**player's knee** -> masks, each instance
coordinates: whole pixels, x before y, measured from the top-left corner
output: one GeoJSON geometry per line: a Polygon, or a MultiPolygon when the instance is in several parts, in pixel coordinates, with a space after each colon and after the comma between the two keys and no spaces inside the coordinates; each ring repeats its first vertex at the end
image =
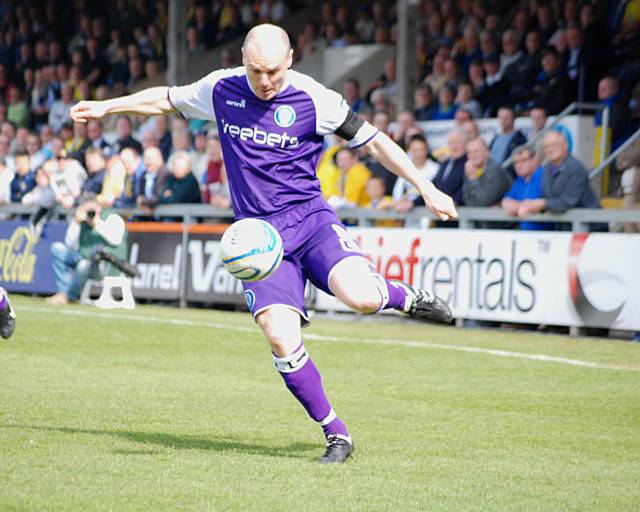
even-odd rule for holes
{"type": "Polygon", "coordinates": [[[53,257],[59,259],[63,259],[64,257],[64,253],[66,252],[66,248],[65,244],[59,241],[57,241],[52,243],[51,248],[51,253],[53,257]]]}
{"type": "Polygon", "coordinates": [[[279,357],[283,357],[290,354],[297,348],[301,341],[299,333],[299,319],[297,319],[298,325],[289,325],[290,322],[284,321],[271,311],[267,310],[259,315],[256,320],[270,345],[271,350],[279,357]]]}
{"type": "Polygon", "coordinates": [[[365,314],[369,314],[377,312],[381,304],[381,298],[375,289],[374,293],[368,294],[360,293],[356,295],[352,295],[344,299],[345,304],[352,309],[359,313],[365,314]]]}

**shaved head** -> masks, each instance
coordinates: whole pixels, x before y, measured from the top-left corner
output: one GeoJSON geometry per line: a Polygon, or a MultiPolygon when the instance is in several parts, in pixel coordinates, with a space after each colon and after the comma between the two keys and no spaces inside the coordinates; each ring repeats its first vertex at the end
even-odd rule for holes
{"type": "Polygon", "coordinates": [[[278,94],[286,82],[286,73],[292,62],[293,53],[291,49],[288,35],[282,28],[271,24],[261,24],[251,29],[246,36],[242,49],[243,63],[246,69],[249,82],[254,93],[261,100],[270,100],[278,94]]]}
{"type": "Polygon", "coordinates": [[[243,45],[243,53],[249,51],[256,51],[263,55],[274,55],[279,53],[282,57],[286,56],[291,49],[290,44],[289,37],[285,30],[275,25],[269,24],[261,24],[252,28],[246,35],[243,45]]]}

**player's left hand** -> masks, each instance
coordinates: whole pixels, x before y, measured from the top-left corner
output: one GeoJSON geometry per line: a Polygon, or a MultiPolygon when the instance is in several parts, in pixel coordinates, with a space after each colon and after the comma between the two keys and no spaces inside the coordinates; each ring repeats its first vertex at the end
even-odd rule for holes
{"type": "Polygon", "coordinates": [[[429,191],[422,194],[425,202],[425,206],[439,219],[444,221],[456,219],[458,215],[455,205],[451,197],[444,193],[434,187],[432,187],[429,191]]]}

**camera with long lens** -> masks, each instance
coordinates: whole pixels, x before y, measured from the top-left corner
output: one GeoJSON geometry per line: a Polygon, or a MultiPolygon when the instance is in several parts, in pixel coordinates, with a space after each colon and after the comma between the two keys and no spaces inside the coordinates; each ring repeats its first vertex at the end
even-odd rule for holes
{"type": "Polygon", "coordinates": [[[115,255],[105,252],[103,248],[101,247],[96,250],[94,254],[94,258],[96,262],[103,261],[107,261],[127,276],[131,278],[134,278],[140,275],[139,271],[136,267],[125,260],[116,257],[115,255]]]}

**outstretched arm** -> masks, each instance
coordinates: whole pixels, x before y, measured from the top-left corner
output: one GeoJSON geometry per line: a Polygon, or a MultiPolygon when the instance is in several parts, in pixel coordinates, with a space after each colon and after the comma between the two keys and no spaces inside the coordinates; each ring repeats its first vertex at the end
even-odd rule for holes
{"type": "Polygon", "coordinates": [[[93,119],[99,119],[106,115],[116,114],[149,115],[163,115],[176,111],[175,107],[170,103],[168,96],[168,86],[148,88],[134,94],[102,101],[82,101],[72,107],[70,111],[71,117],[75,122],[84,123],[93,119]]]}
{"type": "Polygon", "coordinates": [[[449,220],[457,218],[457,212],[452,198],[438,190],[433,184],[417,171],[414,165],[404,151],[384,133],[378,132],[372,139],[363,146],[365,150],[391,172],[405,179],[419,190],[427,207],[441,220],[449,220]]]}

